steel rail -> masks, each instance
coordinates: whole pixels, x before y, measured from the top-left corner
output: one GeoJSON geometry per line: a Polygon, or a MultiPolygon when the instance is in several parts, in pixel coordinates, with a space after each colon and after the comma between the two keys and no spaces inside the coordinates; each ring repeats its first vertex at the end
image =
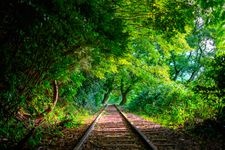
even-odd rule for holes
{"type": "MultiPolygon", "coordinates": [[[[129,121],[124,113],[115,105],[113,105],[117,110],[120,114],[121,116],[130,127],[133,132],[135,132],[142,141],[144,145],[145,145],[147,149],[152,150],[158,150],[156,146],[134,125],[129,121]]],[[[94,128],[95,125],[99,119],[102,115],[104,111],[107,107],[109,105],[107,105],[100,111],[99,115],[98,115],[87,129],[76,145],[73,150],[80,150],[82,146],[86,141],[90,134],[94,128]]]]}
{"type": "Polygon", "coordinates": [[[105,109],[106,109],[108,105],[106,105],[106,107],[105,105],[101,111],[100,111],[99,115],[98,115],[87,129],[76,145],[73,150],[79,150],[84,143],[87,139],[91,132],[94,128],[95,125],[103,113],[105,109]]]}
{"type": "Polygon", "coordinates": [[[150,150],[158,150],[158,149],[145,135],[134,125],[129,121],[124,113],[115,105],[114,105],[123,118],[124,118],[133,131],[137,134],[144,143],[146,147],[150,150]]]}

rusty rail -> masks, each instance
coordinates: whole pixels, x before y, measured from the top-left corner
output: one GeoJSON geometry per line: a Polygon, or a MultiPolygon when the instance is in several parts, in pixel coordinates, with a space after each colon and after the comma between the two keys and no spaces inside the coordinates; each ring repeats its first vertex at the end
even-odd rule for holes
{"type": "Polygon", "coordinates": [[[127,119],[126,115],[115,105],[114,105],[121,115],[126,121],[134,132],[140,137],[146,146],[149,150],[158,150],[157,148],[145,135],[127,119]]]}
{"type": "Polygon", "coordinates": [[[84,134],[80,139],[78,143],[76,145],[73,150],[79,150],[83,144],[87,139],[91,132],[93,130],[96,123],[101,116],[107,106],[106,104],[103,108],[91,124],[87,129],[84,134]]]}

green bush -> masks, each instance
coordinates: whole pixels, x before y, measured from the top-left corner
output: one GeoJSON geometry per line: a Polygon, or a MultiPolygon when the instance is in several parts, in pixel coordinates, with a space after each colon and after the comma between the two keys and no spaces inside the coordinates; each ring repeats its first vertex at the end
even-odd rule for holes
{"type": "Polygon", "coordinates": [[[209,118],[213,116],[217,110],[217,105],[211,105],[210,103],[206,103],[200,94],[197,94],[192,91],[184,86],[180,84],[174,83],[170,83],[172,84],[168,84],[160,85],[155,87],[151,87],[142,92],[136,97],[127,104],[126,108],[131,111],[147,116],[158,122],[162,123],[163,125],[176,127],[182,125],[184,125],[186,122],[193,123],[197,117],[199,119],[204,119],[209,118]]]}

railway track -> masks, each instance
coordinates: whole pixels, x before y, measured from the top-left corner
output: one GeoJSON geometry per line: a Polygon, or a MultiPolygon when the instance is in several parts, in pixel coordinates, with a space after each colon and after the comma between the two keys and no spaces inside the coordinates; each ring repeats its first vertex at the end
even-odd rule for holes
{"type": "Polygon", "coordinates": [[[170,129],[166,128],[163,127],[158,124],[148,121],[145,120],[133,114],[129,113],[128,113],[125,115],[128,120],[137,128],[160,150],[197,150],[201,149],[198,144],[189,137],[185,137],[182,135],[176,133],[170,129]]]}
{"type": "Polygon", "coordinates": [[[91,149],[95,150],[106,149],[131,150],[142,150],[146,149],[151,150],[155,150],[157,149],[148,139],[145,135],[140,132],[138,128],[137,128],[131,123],[130,123],[120,110],[114,105],[110,105],[105,108],[93,122],[79,141],[75,147],[74,150],[86,150],[91,149]]]}
{"type": "Polygon", "coordinates": [[[147,121],[131,113],[124,113],[119,110],[116,106],[112,105],[104,108],[97,116],[91,124],[91,120],[80,129],[67,129],[63,130],[64,136],[56,137],[52,138],[51,136],[44,138],[42,142],[38,148],[38,150],[62,150],[66,149],[81,150],[100,150],[104,149],[123,150],[123,149],[130,150],[142,150],[146,149],[151,150],[191,150],[197,150],[201,149],[196,141],[193,141],[191,137],[185,136],[171,130],[149,121],[147,121]]]}

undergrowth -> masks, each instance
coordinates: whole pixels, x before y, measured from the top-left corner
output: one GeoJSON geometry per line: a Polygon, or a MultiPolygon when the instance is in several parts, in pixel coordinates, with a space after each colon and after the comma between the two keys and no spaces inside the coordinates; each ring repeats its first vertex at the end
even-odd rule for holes
{"type": "MultiPolygon", "coordinates": [[[[45,135],[49,135],[53,137],[59,137],[63,136],[62,130],[66,128],[76,128],[85,123],[86,120],[90,119],[93,115],[94,112],[89,111],[84,108],[76,106],[76,105],[69,103],[68,104],[62,107],[63,106],[56,106],[54,110],[44,117],[44,121],[43,122],[40,126],[36,127],[35,132],[29,139],[27,143],[26,147],[33,148],[39,144],[44,137],[45,135]]],[[[23,139],[26,134],[33,128],[32,124],[31,123],[30,127],[27,127],[23,124],[24,123],[13,118],[12,118],[6,122],[0,121],[0,138],[2,143],[0,147],[0,149],[6,149],[15,147],[18,142],[23,139]],[[14,143],[16,144],[11,144],[14,143]]]]}
{"type": "Polygon", "coordinates": [[[218,99],[207,99],[207,103],[200,94],[197,94],[181,85],[175,84],[171,84],[169,85],[160,85],[157,87],[151,87],[142,92],[127,104],[125,108],[129,111],[134,112],[148,119],[150,119],[164,126],[173,128],[177,128],[185,125],[192,126],[197,122],[200,122],[208,118],[212,118],[216,115],[218,108],[221,104],[220,104],[218,99]],[[216,105],[214,104],[216,100],[216,105]]]}

